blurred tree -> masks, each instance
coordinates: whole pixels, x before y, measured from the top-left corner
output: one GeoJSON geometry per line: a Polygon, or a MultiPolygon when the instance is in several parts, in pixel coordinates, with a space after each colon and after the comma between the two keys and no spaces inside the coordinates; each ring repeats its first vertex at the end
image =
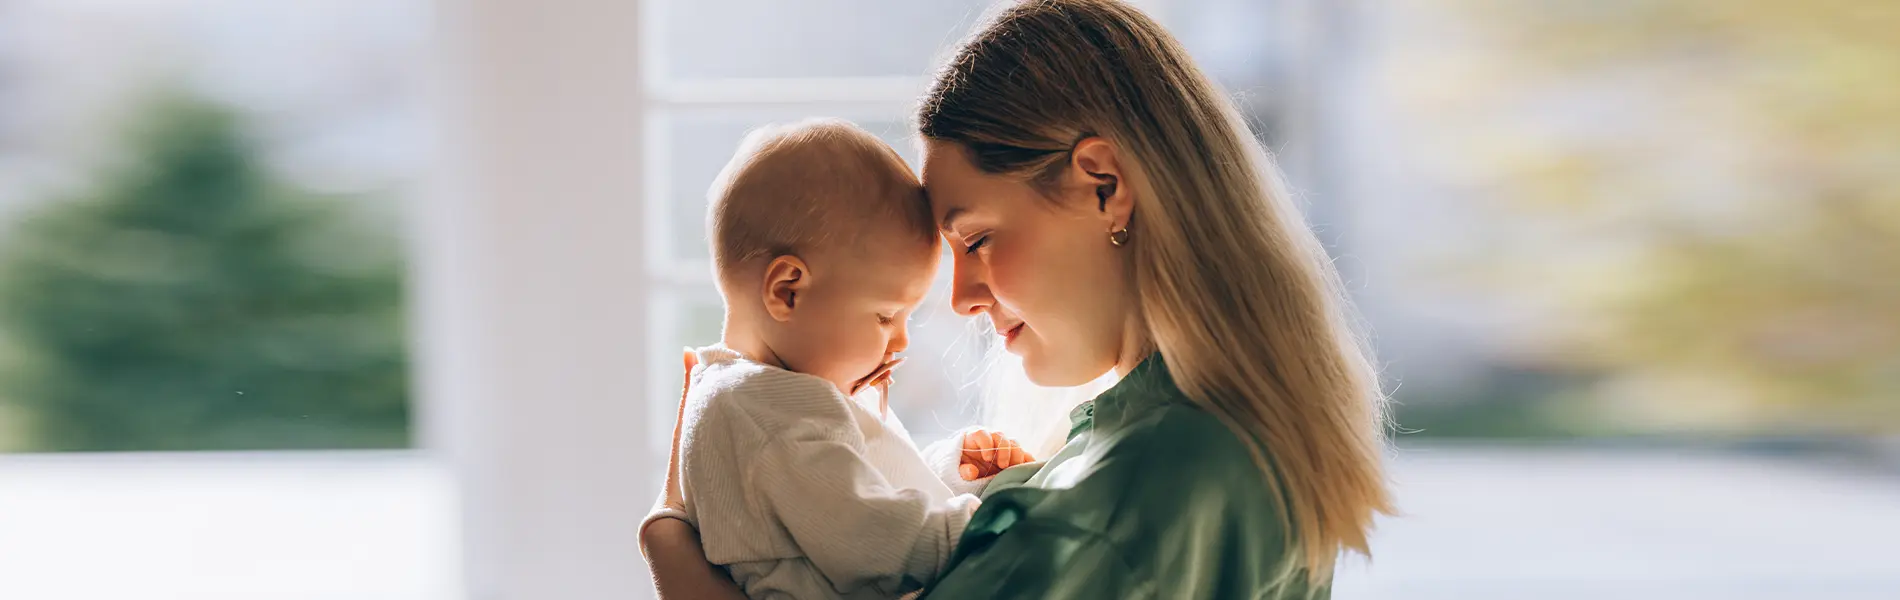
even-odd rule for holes
{"type": "Polygon", "coordinates": [[[352,218],[344,201],[306,197],[271,179],[232,113],[182,93],[162,93],[146,108],[128,140],[126,161],[101,171],[87,195],[40,204],[16,223],[0,252],[0,333],[5,339],[0,395],[26,422],[26,449],[52,451],[399,447],[407,445],[406,363],[400,273],[393,236],[352,218]]]}
{"type": "Polygon", "coordinates": [[[1475,151],[1458,158],[1495,169],[1472,183],[1483,195],[1496,198],[1540,251],[1513,253],[1506,280],[1539,282],[1529,293],[1575,319],[1552,330],[1567,348],[1557,359],[1612,373],[1604,396],[1619,403],[1613,414],[1643,414],[1679,426],[1865,433],[1900,432],[1900,3],[1853,0],[1623,0],[1589,3],[1443,0],[1461,9],[1479,42],[1463,41],[1454,79],[1424,82],[1433,125],[1475,151]]]}

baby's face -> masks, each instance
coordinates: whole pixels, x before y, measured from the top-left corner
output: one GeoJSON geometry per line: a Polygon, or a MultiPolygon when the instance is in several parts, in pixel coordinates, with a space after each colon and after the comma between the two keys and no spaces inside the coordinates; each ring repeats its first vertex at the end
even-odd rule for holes
{"type": "Polygon", "coordinates": [[[909,346],[908,320],[920,304],[934,279],[938,258],[937,244],[891,236],[872,236],[891,239],[864,249],[832,251],[810,266],[814,270],[811,286],[795,304],[789,325],[791,336],[774,347],[788,368],[822,378],[849,394],[853,384],[909,346]]]}

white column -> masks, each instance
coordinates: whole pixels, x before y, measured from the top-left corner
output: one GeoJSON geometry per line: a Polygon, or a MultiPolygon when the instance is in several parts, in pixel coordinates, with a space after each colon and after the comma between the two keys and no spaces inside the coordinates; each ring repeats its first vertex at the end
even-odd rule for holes
{"type": "Polygon", "coordinates": [[[649,580],[637,549],[636,530],[657,489],[647,420],[646,304],[641,200],[642,100],[638,3],[624,0],[448,0],[438,3],[438,87],[433,91],[442,113],[438,168],[427,201],[413,213],[415,248],[414,302],[417,332],[422,444],[453,468],[462,512],[462,568],[468,597],[481,600],[618,599],[649,597],[649,580]]]}

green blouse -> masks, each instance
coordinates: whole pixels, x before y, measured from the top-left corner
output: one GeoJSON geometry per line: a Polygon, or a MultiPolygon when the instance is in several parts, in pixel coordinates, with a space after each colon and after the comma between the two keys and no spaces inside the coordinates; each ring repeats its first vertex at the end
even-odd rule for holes
{"type": "Polygon", "coordinates": [[[1072,411],[1068,443],[1048,461],[1017,466],[996,475],[938,582],[925,595],[938,600],[973,598],[1178,598],[1325,599],[1331,596],[1327,585],[1310,585],[1280,521],[1280,498],[1270,493],[1246,445],[1216,418],[1188,403],[1158,354],[1139,365],[1111,389],[1072,411]]]}

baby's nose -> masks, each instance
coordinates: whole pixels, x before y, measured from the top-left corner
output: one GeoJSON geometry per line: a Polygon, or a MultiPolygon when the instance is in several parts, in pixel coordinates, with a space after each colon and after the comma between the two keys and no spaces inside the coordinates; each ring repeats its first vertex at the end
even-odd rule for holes
{"type": "MultiPolygon", "coordinates": [[[[908,345],[908,327],[899,327],[897,331],[891,338],[887,347],[887,355],[893,355],[907,349],[908,345]]],[[[887,356],[887,360],[891,357],[887,356]]]]}

